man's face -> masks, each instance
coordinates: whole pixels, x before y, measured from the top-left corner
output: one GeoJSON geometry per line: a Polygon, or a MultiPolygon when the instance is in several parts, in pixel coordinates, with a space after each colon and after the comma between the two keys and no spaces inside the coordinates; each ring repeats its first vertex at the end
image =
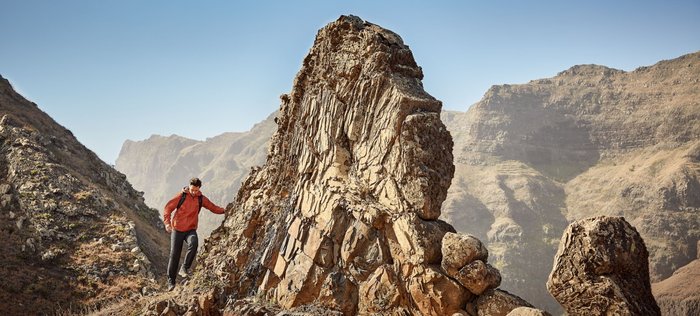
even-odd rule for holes
{"type": "Polygon", "coordinates": [[[200,187],[194,186],[195,185],[190,185],[189,188],[191,194],[195,194],[200,191],[200,187]]]}

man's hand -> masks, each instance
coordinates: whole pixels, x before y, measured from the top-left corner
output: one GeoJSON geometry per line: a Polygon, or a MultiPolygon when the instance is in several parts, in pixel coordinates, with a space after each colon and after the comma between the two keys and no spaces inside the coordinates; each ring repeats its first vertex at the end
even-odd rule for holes
{"type": "Polygon", "coordinates": [[[166,232],[170,233],[172,232],[172,228],[170,224],[165,224],[165,228],[166,232]]]}

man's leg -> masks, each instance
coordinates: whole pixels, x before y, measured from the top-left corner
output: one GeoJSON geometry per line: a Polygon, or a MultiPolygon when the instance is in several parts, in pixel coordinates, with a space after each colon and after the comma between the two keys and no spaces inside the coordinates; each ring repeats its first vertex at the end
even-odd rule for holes
{"type": "Polygon", "coordinates": [[[185,260],[183,265],[183,269],[188,272],[191,267],[196,255],[198,246],[198,238],[196,230],[192,230],[187,233],[185,240],[188,246],[185,260]]]}
{"type": "Polygon", "coordinates": [[[183,244],[186,234],[173,229],[171,236],[171,241],[170,254],[168,266],[168,282],[171,286],[175,284],[178,268],[180,258],[183,244]]]}

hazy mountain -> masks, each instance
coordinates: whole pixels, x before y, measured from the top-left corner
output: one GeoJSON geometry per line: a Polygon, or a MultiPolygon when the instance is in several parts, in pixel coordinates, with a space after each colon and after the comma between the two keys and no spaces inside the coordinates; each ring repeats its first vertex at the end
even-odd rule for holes
{"type": "Polygon", "coordinates": [[[98,306],[118,299],[152,291],[158,285],[150,279],[164,271],[168,241],[164,232],[156,211],[146,206],[140,194],[131,187],[125,176],[103,162],[92,152],[79,143],[71,132],[58,124],[34,104],[15,92],[7,80],[0,76],[0,239],[0,250],[3,255],[0,274],[3,284],[0,288],[0,310],[11,315],[46,314],[59,312],[72,313],[88,306],[98,306]]]}

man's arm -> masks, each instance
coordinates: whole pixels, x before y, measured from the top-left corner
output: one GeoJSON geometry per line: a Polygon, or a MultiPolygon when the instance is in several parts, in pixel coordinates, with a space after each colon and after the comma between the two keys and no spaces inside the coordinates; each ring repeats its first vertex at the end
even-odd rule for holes
{"type": "Polygon", "coordinates": [[[203,207],[207,208],[208,209],[212,212],[218,214],[224,214],[225,210],[224,208],[218,206],[213,203],[205,196],[203,196],[203,202],[202,200],[203,207]]]}
{"type": "Polygon", "coordinates": [[[165,225],[166,231],[170,232],[171,230],[171,215],[177,206],[178,203],[181,196],[181,193],[179,193],[174,197],[165,205],[164,210],[163,221],[165,225]]]}

